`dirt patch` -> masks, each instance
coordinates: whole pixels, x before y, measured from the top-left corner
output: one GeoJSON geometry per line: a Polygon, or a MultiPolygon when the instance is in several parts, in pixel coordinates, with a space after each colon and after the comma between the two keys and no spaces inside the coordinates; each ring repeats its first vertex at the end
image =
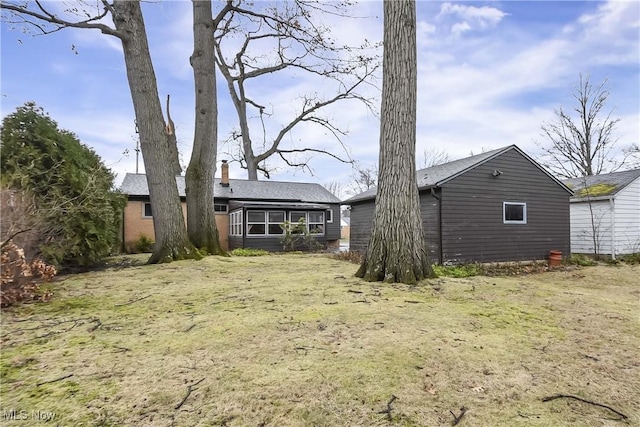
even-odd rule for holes
{"type": "MultiPolygon", "coordinates": [[[[201,261],[184,261],[158,266],[139,266],[73,275],[55,284],[55,301],[2,312],[2,415],[17,411],[54,413],[60,425],[176,426],[183,425],[361,426],[384,425],[427,426],[449,425],[466,408],[459,425],[498,426],[595,426],[640,424],[640,375],[639,266],[597,266],[512,277],[445,278],[426,281],[415,287],[368,283],[354,277],[355,265],[322,255],[299,254],[245,258],[209,257],[201,261]],[[542,398],[560,393],[570,394],[611,406],[630,418],[626,421],[607,409],[573,399],[557,399],[543,403],[542,398]]],[[[6,419],[6,425],[22,425],[6,419]]]]}

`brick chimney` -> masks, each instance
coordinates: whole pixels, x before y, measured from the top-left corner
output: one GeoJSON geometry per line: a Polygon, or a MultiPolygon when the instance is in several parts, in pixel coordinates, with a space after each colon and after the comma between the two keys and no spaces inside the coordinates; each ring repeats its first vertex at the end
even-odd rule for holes
{"type": "Polygon", "coordinates": [[[221,171],[221,180],[220,184],[224,187],[228,187],[229,185],[229,166],[227,162],[227,160],[222,160],[221,171]]]}

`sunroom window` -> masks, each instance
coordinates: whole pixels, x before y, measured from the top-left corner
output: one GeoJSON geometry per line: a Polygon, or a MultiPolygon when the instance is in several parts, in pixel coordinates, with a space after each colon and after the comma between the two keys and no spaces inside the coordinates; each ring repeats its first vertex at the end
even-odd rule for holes
{"type": "Polygon", "coordinates": [[[285,212],[269,211],[268,214],[268,234],[273,235],[277,235],[284,234],[284,230],[281,226],[285,221],[285,212]]]}
{"type": "Polygon", "coordinates": [[[230,213],[229,218],[230,216],[229,229],[229,234],[232,236],[242,236],[242,211],[239,210],[234,212],[230,213]]]}
{"type": "Polygon", "coordinates": [[[266,234],[266,211],[247,211],[247,235],[262,235],[266,234]]]}
{"type": "Polygon", "coordinates": [[[309,232],[312,234],[320,234],[320,235],[324,234],[324,212],[308,212],[308,218],[309,218],[308,222],[309,232]]]}

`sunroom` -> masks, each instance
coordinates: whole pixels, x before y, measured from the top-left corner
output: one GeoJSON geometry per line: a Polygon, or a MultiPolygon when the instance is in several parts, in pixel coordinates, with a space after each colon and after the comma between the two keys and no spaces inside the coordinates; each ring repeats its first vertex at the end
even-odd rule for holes
{"type": "MultiPolygon", "coordinates": [[[[249,248],[262,249],[275,252],[285,250],[285,222],[292,224],[291,234],[307,235],[317,249],[326,249],[330,240],[336,239],[327,232],[327,226],[333,223],[333,211],[331,205],[327,204],[280,202],[252,202],[232,201],[229,205],[229,249],[242,248],[249,248]]],[[[308,244],[303,243],[303,239],[297,239],[292,249],[301,250],[307,250],[311,249],[308,244]]]]}

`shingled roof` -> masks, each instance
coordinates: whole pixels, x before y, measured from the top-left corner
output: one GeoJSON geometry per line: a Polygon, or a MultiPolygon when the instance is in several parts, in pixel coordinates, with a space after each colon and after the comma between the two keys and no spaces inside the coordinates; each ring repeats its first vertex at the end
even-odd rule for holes
{"type": "MultiPolygon", "coordinates": [[[[310,183],[268,181],[254,181],[233,179],[229,179],[229,186],[220,186],[220,179],[216,178],[214,186],[214,197],[232,200],[254,200],[322,203],[341,203],[339,199],[318,183],[310,183]]],[[[120,188],[121,192],[130,196],[149,196],[146,174],[135,174],[127,173],[120,188]]],[[[185,176],[176,176],[176,182],[180,196],[185,198],[185,176]]]]}
{"type": "Polygon", "coordinates": [[[575,196],[570,200],[575,201],[590,199],[607,198],[614,196],[635,180],[640,177],[640,169],[636,169],[625,171],[567,179],[562,182],[575,192],[575,196]]]}
{"type": "MultiPolygon", "coordinates": [[[[527,155],[515,145],[511,145],[505,147],[446,163],[419,170],[416,172],[417,178],[418,189],[421,190],[430,188],[439,187],[447,182],[468,171],[510,150],[516,150],[521,154],[562,186],[563,184],[541,167],[527,155]]],[[[375,198],[377,191],[375,187],[346,200],[342,203],[346,204],[375,198]]]]}

